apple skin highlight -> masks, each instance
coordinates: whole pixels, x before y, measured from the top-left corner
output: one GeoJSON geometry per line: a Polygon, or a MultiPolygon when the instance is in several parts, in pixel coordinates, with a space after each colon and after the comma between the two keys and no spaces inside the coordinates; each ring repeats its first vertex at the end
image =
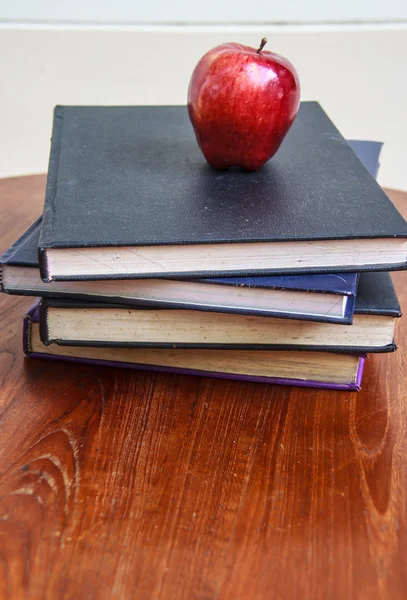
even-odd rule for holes
{"type": "Polygon", "coordinates": [[[264,37],[258,50],[235,43],[226,43],[218,46],[207,52],[199,61],[192,74],[188,91],[188,110],[198,143],[208,163],[216,169],[223,170],[236,166],[248,171],[256,171],[276,153],[295,118],[299,108],[300,96],[299,78],[293,65],[286,58],[262,49],[267,41],[264,37]]]}

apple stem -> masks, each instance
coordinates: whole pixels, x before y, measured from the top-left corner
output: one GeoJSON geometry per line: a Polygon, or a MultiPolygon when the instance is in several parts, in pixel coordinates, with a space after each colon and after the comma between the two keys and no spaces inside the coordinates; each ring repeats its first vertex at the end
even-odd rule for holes
{"type": "Polygon", "coordinates": [[[268,41],[266,37],[263,37],[260,44],[259,48],[257,49],[257,53],[260,54],[262,50],[268,41]]]}

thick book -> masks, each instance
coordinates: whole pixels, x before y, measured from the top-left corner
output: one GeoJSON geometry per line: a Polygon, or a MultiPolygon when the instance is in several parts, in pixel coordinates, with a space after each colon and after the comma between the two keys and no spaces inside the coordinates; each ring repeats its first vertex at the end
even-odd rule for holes
{"type": "Polygon", "coordinates": [[[46,346],[41,342],[38,319],[38,305],[34,305],[24,316],[23,339],[24,354],[30,358],[61,359],[67,361],[165,372],[252,381],[306,387],[356,391],[360,389],[365,358],[352,354],[337,355],[323,352],[248,351],[244,350],[194,350],[160,349],[76,347],[61,346],[54,344],[46,346]]]}
{"type": "Polygon", "coordinates": [[[91,279],[234,276],[403,269],[407,266],[407,224],[317,102],[303,102],[293,125],[275,156],[255,174],[233,170],[222,172],[215,171],[206,164],[197,145],[185,106],[100,107],[58,106],[55,110],[43,221],[39,245],[40,267],[44,281],[91,279]]]}
{"type": "Polygon", "coordinates": [[[395,350],[394,337],[395,319],[400,316],[400,308],[389,273],[361,273],[357,295],[353,325],[342,325],[268,317],[174,309],[157,309],[145,307],[125,307],[115,304],[94,303],[54,299],[42,299],[40,306],[40,330],[43,343],[48,344],[125,347],[183,348],[211,348],[264,350],[271,349],[327,351],[336,352],[389,352],[395,350]]]}
{"type": "Polygon", "coordinates": [[[13,294],[106,302],[137,305],[179,308],[313,320],[325,322],[352,323],[358,277],[357,273],[245,277],[194,279],[148,279],[56,282],[44,283],[40,277],[37,252],[41,223],[41,217],[27,230],[19,240],[0,257],[0,290],[13,294]]]}

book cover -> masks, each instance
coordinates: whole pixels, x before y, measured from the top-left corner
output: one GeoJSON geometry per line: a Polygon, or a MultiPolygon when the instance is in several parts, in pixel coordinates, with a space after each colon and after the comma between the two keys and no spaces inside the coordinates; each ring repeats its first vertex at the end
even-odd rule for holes
{"type": "Polygon", "coordinates": [[[347,140],[348,144],[363,163],[364,165],[373,176],[376,178],[379,167],[379,158],[383,143],[378,141],[362,140],[347,140]]]}
{"type": "MultiPolygon", "coordinates": [[[[355,356],[343,357],[356,362],[354,376],[345,381],[324,380],[323,375],[316,379],[296,378],[294,373],[289,377],[281,377],[253,374],[249,374],[234,367],[235,372],[216,370],[204,370],[186,365],[199,363],[200,357],[193,358],[193,350],[186,351],[188,356],[184,366],[171,366],[160,364],[157,356],[156,365],[150,354],[150,363],[142,362],[146,360],[137,350],[131,349],[127,350],[125,359],[119,349],[98,349],[98,358],[94,358],[95,348],[69,348],[70,355],[62,354],[67,349],[59,346],[48,347],[41,344],[36,326],[38,329],[39,308],[37,302],[25,314],[23,324],[23,346],[24,354],[29,358],[41,358],[79,363],[144,370],[227,379],[242,380],[281,385],[289,385],[310,388],[316,388],[351,391],[360,391],[365,357],[355,356]]],[[[320,357],[317,353],[314,357],[317,363],[324,360],[324,356],[320,357]]],[[[254,364],[260,362],[260,355],[256,352],[254,364]]],[[[273,353],[270,353],[269,365],[274,364],[273,353]]],[[[211,352],[216,364],[216,355],[222,351],[211,352]]],[[[335,355],[335,361],[342,360],[335,355]]],[[[252,370],[261,371],[258,367],[252,370]]]]}
{"type": "Polygon", "coordinates": [[[214,171],[205,163],[197,146],[185,107],[168,106],[120,107],[56,107],[43,221],[39,247],[41,274],[45,281],[78,279],[238,275],[406,269],[407,224],[316,101],[304,102],[294,123],[276,156],[256,173],[214,171]]]}

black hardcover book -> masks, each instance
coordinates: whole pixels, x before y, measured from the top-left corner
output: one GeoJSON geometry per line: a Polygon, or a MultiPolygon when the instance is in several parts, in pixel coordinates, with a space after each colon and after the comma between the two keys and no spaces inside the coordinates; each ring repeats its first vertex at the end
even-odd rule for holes
{"type": "Polygon", "coordinates": [[[406,268],[407,242],[407,224],[317,102],[303,102],[298,116],[277,154],[257,173],[247,173],[236,171],[216,172],[206,164],[196,143],[185,107],[166,106],[122,107],[57,107],[55,111],[43,223],[39,247],[41,273],[44,280],[112,279],[144,277],[193,277],[402,269],[406,268]]]}
{"type": "Polygon", "coordinates": [[[44,344],[79,345],[105,347],[129,347],[208,348],[322,350],[337,352],[387,352],[395,350],[394,331],[395,319],[400,316],[400,308],[389,273],[363,273],[360,277],[353,325],[339,325],[306,321],[199,311],[195,310],[157,309],[141,307],[125,307],[113,304],[91,303],[52,299],[43,299],[40,308],[40,322],[41,338],[44,344]]]}

